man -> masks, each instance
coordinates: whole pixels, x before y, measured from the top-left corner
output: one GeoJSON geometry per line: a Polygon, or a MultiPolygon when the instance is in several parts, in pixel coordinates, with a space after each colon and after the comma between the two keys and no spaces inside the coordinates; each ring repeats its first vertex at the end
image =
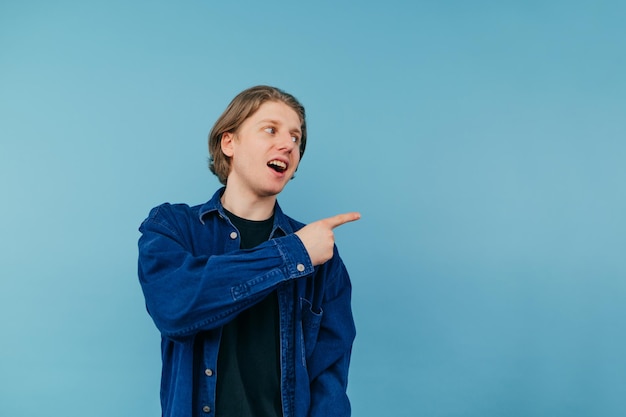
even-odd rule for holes
{"type": "Polygon", "coordinates": [[[346,393],[349,362],[355,331],[350,304],[351,286],[348,274],[334,246],[333,228],[360,217],[359,213],[348,213],[304,225],[285,215],[277,203],[277,196],[294,175],[306,146],[306,125],[304,108],[293,96],[273,87],[257,86],[244,91],[233,100],[215,124],[209,136],[210,167],[224,185],[207,204],[192,207],[182,204],[164,204],[153,209],[140,227],[139,252],[139,276],[148,311],[162,335],[162,360],[161,403],[163,416],[276,417],[315,417],[350,416],[350,405],[346,393]]]}

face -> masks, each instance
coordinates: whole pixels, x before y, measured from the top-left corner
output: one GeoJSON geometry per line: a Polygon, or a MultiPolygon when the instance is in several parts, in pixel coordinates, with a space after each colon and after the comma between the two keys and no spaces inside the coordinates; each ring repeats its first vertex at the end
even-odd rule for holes
{"type": "Polygon", "coordinates": [[[228,188],[235,189],[253,198],[276,196],[293,176],[300,160],[301,123],[298,114],[289,106],[281,102],[264,102],[254,114],[244,121],[237,131],[233,133],[227,132],[222,135],[221,147],[223,153],[231,158],[231,167],[227,183],[228,188]]]}

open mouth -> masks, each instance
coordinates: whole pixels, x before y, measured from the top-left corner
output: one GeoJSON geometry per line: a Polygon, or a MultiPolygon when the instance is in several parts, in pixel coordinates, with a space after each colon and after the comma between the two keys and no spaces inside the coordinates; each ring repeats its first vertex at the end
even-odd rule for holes
{"type": "Polygon", "coordinates": [[[267,163],[267,166],[273,169],[277,172],[282,173],[286,171],[287,169],[287,165],[285,162],[278,160],[272,160],[267,163]]]}

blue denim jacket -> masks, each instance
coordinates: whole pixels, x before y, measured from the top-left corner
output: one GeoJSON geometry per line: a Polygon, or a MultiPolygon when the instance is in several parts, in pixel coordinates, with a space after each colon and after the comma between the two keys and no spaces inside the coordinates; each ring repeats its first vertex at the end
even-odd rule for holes
{"type": "Polygon", "coordinates": [[[226,216],[220,203],[221,189],[204,205],[191,207],[181,204],[172,205],[167,203],[154,208],[140,227],[138,272],[148,311],[162,335],[162,359],[161,402],[163,416],[171,417],[210,416],[214,414],[216,378],[220,375],[216,367],[222,327],[240,312],[262,299],[272,291],[277,290],[279,304],[282,402],[284,417],[344,417],[350,415],[350,405],[346,392],[349,362],[355,330],[351,309],[351,283],[345,267],[336,250],[332,259],[320,266],[313,267],[303,244],[294,233],[304,225],[286,216],[276,203],[272,239],[252,249],[240,250],[239,233],[226,216]],[[200,394],[203,401],[198,410],[192,410],[194,341],[199,332],[205,332],[203,369],[199,370],[206,379],[208,392],[200,394]]]}

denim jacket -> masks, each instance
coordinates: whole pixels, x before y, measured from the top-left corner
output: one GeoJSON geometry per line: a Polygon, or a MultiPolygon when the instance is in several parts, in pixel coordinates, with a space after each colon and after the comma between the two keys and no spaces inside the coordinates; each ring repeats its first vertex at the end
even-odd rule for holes
{"type": "Polygon", "coordinates": [[[349,362],[355,331],[351,308],[351,283],[346,269],[335,248],[334,257],[321,266],[313,267],[304,245],[294,233],[304,225],[283,214],[279,206],[275,206],[274,224],[270,240],[252,249],[240,250],[239,234],[226,215],[220,202],[222,188],[204,205],[190,207],[186,205],[166,203],[154,208],[140,227],[138,272],[148,312],[162,335],[161,349],[162,357],[161,402],[163,417],[214,416],[216,378],[220,375],[216,367],[222,327],[239,313],[262,299],[272,291],[277,290],[279,308],[281,384],[283,417],[345,417],[350,415],[350,405],[346,392],[349,362]],[[202,402],[197,410],[192,410],[194,362],[194,341],[199,332],[204,332],[204,363],[199,371],[206,380],[207,392],[201,393],[202,402]]]}

